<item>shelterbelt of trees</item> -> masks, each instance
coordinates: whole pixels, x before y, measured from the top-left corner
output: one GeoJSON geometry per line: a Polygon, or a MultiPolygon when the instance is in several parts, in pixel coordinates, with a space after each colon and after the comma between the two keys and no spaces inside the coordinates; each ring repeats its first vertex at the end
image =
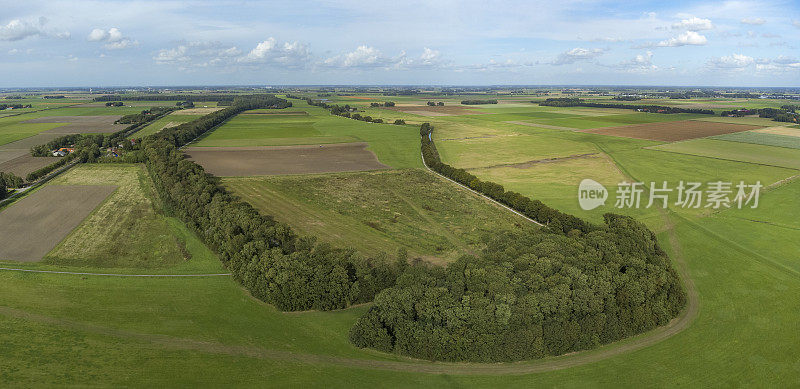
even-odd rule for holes
{"type": "Polygon", "coordinates": [[[542,106],[565,107],[573,107],[578,106],[600,108],[609,108],[624,109],[639,110],[644,112],[669,114],[682,113],[706,114],[713,115],[713,110],[692,108],[682,108],[665,106],[628,104],[618,103],[602,103],[585,101],[579,98],[549,98],[544,101],[539,102],[531,101],[542,106]]]}
{"type": "Polygon", "coordinates": [[[461,361],[511,361],[538,358],[591,348],[643,332],[664,324],[677,315],[686,303],[686,296],[666,254],[659,246],[653,233],[632,218],[606,213],[604,226],[594,226],[515,193],[504,191],[501,185],[478,180],[462,170],[450,167],[439,160],[431,135],[433,128],[426,123],[420,129],[424,161],[434,170],[548,224],[545,230],[497,234],[479,256],[464,256],[446,268],[423,266],[409,267],[398,279],[395,285],[379,293],[369,311],[351,328],[350,339],[355,345],[432,360],[461,361]]]}
{"type": "Polygon", "coordinates": [[[800,116],[797,112],[800,108],[800,106],[794,105],[784,105],[779,108],[743,109],[724,111],[721,112],[720,116],[730,116],[741,117],[751,115],[757,115],[762,118],[772,118],[774,121],[796,123],[800,122],[800,116]]]}
{"type": "Polygon", "coordinates": [[[154,94],[150,95],[105,95],[96,97],[92,100],[96,102],[121,101],[178,101],[201,102],[216,102],[225,101],[232,102],[235,98],[247,97],[243,95],[227,94],[200,94],[196,95],[192,94],[154,94]]]}
{"type": "Polygon", "coordinates": [[[312,237],[298,237],[288,226],[261,214],[249,204],[238,200],[226,191],[215,177],[205,172],[201,166],[185,158],[178,148],[243,111],[260,108],[284,108],[292,105],[288,101],[271,96],[237,100],[229,107],[185,124],[163,130],[142,140],[144,159],[159,195],[169,211],[187,223],[219,257],[234,278],[259,299],[273,304],[282,310],[328,310],[344,308],[348,305],[371,301],[379,291],[393,285],[406,266],[407,260],[402,252],[395,259],[385,255],[373,258],[364,257],[352,249],[338,248],[317,241],[312,237]]]}

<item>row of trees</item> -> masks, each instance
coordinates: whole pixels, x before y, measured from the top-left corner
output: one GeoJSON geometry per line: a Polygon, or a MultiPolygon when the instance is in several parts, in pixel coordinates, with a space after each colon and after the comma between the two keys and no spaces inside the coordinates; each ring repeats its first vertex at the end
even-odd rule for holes
{"type": "Polygon", "coordinates": [[[495,99],[491,99],[489,100],[465,100],[461,101],[462,106],[463,105],[475,105],[494,104],[498,104],[498,101],[495,99]]]}
{"type": "Polygon", "coordinates": [[[0,172],[0,201],[8,196],[8,188],[18,188],[22,186],[23,182],[21,178],[17,176],[12,173],[8,173],[0,172]]]}
{"type": "Polygon", "coordinates": [[[394,107],[395,105],[395,103],[390,101],[389,101],[382,103],[374,102],[370,103],[370,106],[373,107],[394,107]]]}
{"type": "Polygon", "coordinates": [[[112,101],[110,102],[106,102],[105,105],[107,107],[120,107],[124,105],[122,101],[112,101]]]}
{"type": "Polygon", "coordinates": [[[772,108],[768,108],[758,109],[759,117],[766,118],[772,118],[773,121],[784,122],[796,123],[800,122],[800,116],[795,112],[798,106],[788,105],[783,105],[780,109],[772,108]]]}
{"type": "MultiPolygon", "coordinates": [[[[306,98],[306,103],[310,105],[324,108],[329,110],[332,114],[343,117],[373,123],[384,123],[384,120],[380,118],[374,118],[368,115],[362,115],[358,113],[350,113],[354,109],[348,105],[343,106],[328,104],[322,101],[306,98]]],[[[398,125],[404,125],[405,121],[402,119],[396,119],[393,124],[398,125]]]]}
{"type": "Polygon", "coordinates": [[[127,100],[132,101],[194,101],[192,102],[232,101],[236,98],[241,97],[247,97],[243,95],[223,94],[201,94],[197,95],[189,94],[177,94],[173,95],[165,94],[156,94],[152,95],[128,95],[124,96],[118,95],[105,95],[96,97],[92,100],[98,102],[127,100]]]}
{"type": "Polygon", "coordinates": [[[132,114],[124,115],[114,123],[121,124],[139,124],[144,123],[151,120],[156,117],[163,115],[175,110],[177,108],[171,107],[153,107],[147,110],[144,110],[137,114],[132,114]]]}
{"type": "Polygon", "coordinates": [[[427,106],[444,106],[445,104],[444,102],[438,101],[440,102],[429,101],[425,104],[427,104],[427,106]]]}
{"type": "MultiPolygon", "coordinates": [[[[713,115],[713,110],[692,108],[685,108],[651,105],[624,104],[622,103],[608,103],[588,102],[578,98],[549,98],[542,102],[537,103],[542,106],[565,107],[573,107],[578,106],[600,108],[630,109],[644,112],[669,114],[684,113],[706,114],[713,115]]],[[[536,101],[531,101],[535,103],[536,101]]]]}
{"type": "Polygon", "coordinates": [[[32,104],[0,104],[0,110],[3,110],[11,108],[12,109],[32,108],[32,104]]]}
{"type": "Polygon", "coordinates": [[[409,268],[397,281],[396,285],[378,294],[371,309],[350,329],[349,338],[354,345],[431,360],[496,362],[539,358],[592,348],[643,332],[665,324],[679,313],[686,303],[686,296],[666,254],[661,250],[653,234],[643,225],[626,216],[606,214],[605,227],[580,236],[570,236],[532,231],[500,234],[494,237],[480,255],[462,257],[445,268],[417,266],[409,268]]]}
{"type": "Polygon", "coordinates": [[[530,218],[548,226],[549,229],[563,233],[569,233],[574,230],[581,232],[588,232],[598,228],[572,215],[567,214],[547,206],[538,200],[534,200],[513,191],[506,191],[502,185],[493,182],[483,181],[465,170],[454,167],[442,162],[432,138],[433,128],[429,123],[423,123],[420,128],[422,154],[425,164],[430,168],[440,174],[473,189],[514,209],[530,218]]]}
{"type": "Polygon", "coordinates": [[[406,256],[400,252],[394,259],[385,255],[369,258],[361,255],[352,249],[336,248],[309,237],[299,237],[288,226],[260,213],[249,204],[238,200],[224,189],[217,178],[205,172],[201,166],[185,158],[178,148],[243,111],[251,109],[275,107],[282,108],[292,105],[288,101],[271,96],[236,100],[232,106],[187,123],[163,130],[144,139],[142,144],[145,161],[158,193],[168,211],[186,222],[218,256],[237,281],[250,291],[252,295],[283,310],[327,310],[343,308],[353,304],[371,301],[379,291],[392,285],[406,266],[406,256]]]}

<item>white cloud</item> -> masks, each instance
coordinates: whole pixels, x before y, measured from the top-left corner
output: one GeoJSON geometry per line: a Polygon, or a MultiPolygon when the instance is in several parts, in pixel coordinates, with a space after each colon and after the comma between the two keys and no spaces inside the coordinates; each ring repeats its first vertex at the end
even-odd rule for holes
{"type": "Polygon", "coordinates": [[[354,68],[375,68],[396,66],[404,61],[405,53],[401,53],[397,58],[392,58],[384,56],[379,50],[373,47],[365,45],[360,45],[354,51],[328,58],[322,61],[323,66],[331,67],[354,68]]]}
{"type": "Polygon", "coordinates": [[[619,64],[618,67],[625,70],[639,73],[656,70],[659,68],[652,63],[653,53],[650,51],[648,51],[643,54],[639,54],[629,61],[625,61],[619,64]]]}
{"type": "Polygon", "coordinates": [[[793,20],[792,24],[794,24],[792,25],[798,28],[800,28],[800,20],[793,20]]]}
{"type": "Polygon", "coordinates": [[[236,46],[226,46],[219,42],[207,42],[198,41],[181,44],[174,48],[164,49],[159,50],[153,60],[158,64],[181,64],[185,66],[200,66],[198,67],[212,66],[229,65],[235,62],[242,53],[236,46]]]}
{"type": "Polygon", "coordinates": [[[756,60],[752,57],[746,55],[740,54],[731,54],[733,55],[712,58],[706,63],[709,67],[721,69],[741,69],[747,67],[756,63],[756,60]]]}
{"type": "Polygon", "coordinates": [[[758,17],[760,18],[744,18],[739,21],[743,24],[752,25],[762,25],[766,23],[765,19],[758,17]]]}
{"type": "Polygon", "coordinates": [[[603,54],[603,49],[598,49],[574,48],[558,55],[558,57],[551,63],[554,65],[560,65],[571,64],[580,61],[589,60],[597,57],[603,54]]]}
{"type": "Polygon", "coordinates": [[[271,37],[266,40],[261,42],[246,55],[243,57],[239,58],[239,62],[246,63],[280,65],[293,68],[302,67],[308,64],[311,55],[307,45],[296,42],[287,42],[279,43],[275,38],[271,37]]]}
{"type": "Polygon", "coordinates": [[[704,19],[696,17],[692,17],[690,18],[681,20],[681,21],[673,24],[671,29],[679,30],[698,31],[705,30],[709,30],[713,28],[712,22],[708,19],[704,19]]]}
{"type": "Polygon", "coordinates": [[[687,31],[677,36],[660,42],[655,46],[662,47],[676,47],[690,45],[704,45],[708,42],[706,37],[694,31],[687,31]]]}
{"type": "Polygon", "coordinates": [[[102,29],[96,28],[89,33],[87,37],[87,41],[94,42],[105,42],[104,48],[111,50],[122,49],[138,46],[138,41],[133,40],[129,37],[125,37],[118,28],[113,27],[106,31],[102,29]]]}
{"type": "Polygon", "coordinates": [[[14,19],[10,21],[4,26],[0,25],[0,41],[17,41],[36,36],[47,37],[54,37],[62,39],[66,39],[70,37],[69,32],[55,32],[49,31],[44,27],[47,22],[47,18],[41,17],[36,22],[26,21],[19,19],[14,19]]]}

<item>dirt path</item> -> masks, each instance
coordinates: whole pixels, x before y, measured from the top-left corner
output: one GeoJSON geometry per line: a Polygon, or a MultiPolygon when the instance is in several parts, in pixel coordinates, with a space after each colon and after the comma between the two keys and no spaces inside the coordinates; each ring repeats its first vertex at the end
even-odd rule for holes
{"type": "Polygon", "coordinates": [[[132,277],[198,277],[221,276],[230,276],[232,273],[219,273],[197,274],[125,274],[103,273],[77,272],[58,271],[40,270],[13,268],[0,267],[0,271],[12,271],[25,272],[40,273],[59,274],[80,275],[103,276],[132,277]]]}
{"type": "Polygon", "coordinates": [[[505,167],[509,167],[521,169],[526,169],[538,164],[557,162],[568,160],[578,159],[585,158],[597,155],[599,153],[586,153],[582,154],[578,154],[562,157],[558,157],[535,160],[517,163],[500,164],[482,167],[470,168],[464,170],[477,170],[499,168],[505,167]]]}

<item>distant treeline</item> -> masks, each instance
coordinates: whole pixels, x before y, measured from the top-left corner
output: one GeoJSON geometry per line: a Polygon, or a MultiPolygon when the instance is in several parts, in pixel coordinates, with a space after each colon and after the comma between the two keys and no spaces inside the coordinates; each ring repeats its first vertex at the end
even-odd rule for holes
{"type": "MultiPolygon", "coordinates": [[[[571,107],[580,106],[585,107],[604,108],[627,109],[636,110],[644,112],[670,114],[683,113],[706,114],[712,115],[715,113],[712,110],[691,108],[683,108],[663,106],[653,105],[644,105],[613,103],[606,103],[588,102],[578,98],[549,98],[542,102],[537,102],[542,106],[565,107],[571,107]]],[[[531,102],[536,103],[536,101],[531,102]]]]}
{"type": "MultiPolygon", "coordinates": [[[[373,123],[384,123],[384,120],[380,118],[374,118],[368,115],[362,115],[358,113],[351,113],[355,108],[348,105],[341,106],[328,104],[318,100],[313,100],[307,97],[305,100],[307,104],[324,108],[329,110],[332,114],[343,117],[373,123]]],[[[404,125],[405,121],[402,119],[397,119],[392,123],[396,125],[404,125]]]]}
{"type": "Polygon", "coordinates": [[[113,101],[111,102],[106,102],[105,105],[107,107],[119,107],[124,105],[122,101],[113,101]]]}
{"type": "Polygon", "coordinates": [[[461,101],[462,106],[463,105],[475,105],[494,104],[498,104],[498,101],[494,99],[490,99],[492,100],[465,100],[461,101]]]}
{"type": "MultiPolygon", "coordinates": [[[[350,339],[355,345],[432,360],[496,362],[538,358],[591,348],[644,332],[669,322],[685,306],[686,298],[676,273],[653,233],[630,217],[606,213],[604,226],[592,226],[569,215],[552,217],[547,230],[499,234],[493,237],[484,251],[477,256],[464,256],[446,267],[422,266],[409,267],[394,286],[378,294],[371,309],[351,328],[350,339]]],[[[420,131],[425,162],[439,173],[465,184],[541,221],[547,221],[548,207],[513,192],[505,192],[500,185],[478,180],[462,170],[450,167],[440,162],[431,135],[433,128],[428,124],[423,124],[420,131]]]]}
{"type": "Polygon", "coordinates": [[[370,103],[370,106],[373,107],[394,107],[396,103],[389,101],[381,103],[375,102],[370,103]]]}
{"type": "Polygon", "coordinates": [[[230,102],[237,98],[247,96],[241,95],[226,94],[212,95],[213,94],[203,95],[182,94],[176,95],[156,94],[154,95],[124,95],[107,95],[95,97],[94,101],[98,102],[115,101],[177,101],[206,102],[217,102],[226,101],[230,102]]]}
{"type": "Polygon", "coordinates": [[[22,105],[24,104],[0,104],[0,110],[4,110],[9,108],[16,109],[28,108],[32,108],[31,104],[22,105]]]}
{"type": "Polygon", "coordinates": [[[736,117],[740,117],[758,114],[759,117],[764,118],[770,118],[774,120],[772,121],[795,123],[800,123],[800,115],[796,112],[800,107],[796,105],[784,105],[780,108],[743,109],[741,109],[721,112],[721,116],[736,117]]]}

